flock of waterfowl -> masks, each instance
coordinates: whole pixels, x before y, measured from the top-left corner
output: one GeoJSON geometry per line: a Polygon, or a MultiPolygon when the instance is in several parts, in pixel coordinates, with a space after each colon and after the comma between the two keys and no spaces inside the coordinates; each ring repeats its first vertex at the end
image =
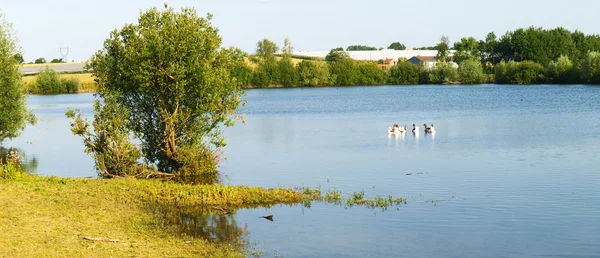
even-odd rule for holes
{"type": "MultiPolygon", "coordinates": [[[[396,135],[408,133],[407,125],[403,126],[405,127],[401,127],[397,124],[394,124],[393,126],[388,129],[388,134],[396,135]]],[[[427,133],[435,133],[435,129],[433,123],[429,128],[426,123],[422,126],[424,127],[424,132],[427,133]]],[[[417,127],[416,124],[413,124],[413,128],[412,131],[414,134],[418,134],[420,129],[418,125],[417,127]]]]}

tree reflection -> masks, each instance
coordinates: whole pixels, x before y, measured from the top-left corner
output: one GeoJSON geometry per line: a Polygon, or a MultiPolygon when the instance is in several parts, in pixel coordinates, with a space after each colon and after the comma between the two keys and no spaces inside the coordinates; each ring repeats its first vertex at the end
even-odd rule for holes
{"type": "Polygon", "coordinates": [[[194,237],[201,238],[217,243],[224,242],[229,244],[242,243],[246,234],[246,229],[238,226],[234,215],[234,211],[220,210],[221,211],[209,210],[204,207],[183,207],[172,205],[157,205],[150,208],[150,211],[159,217],[154,222],[158,227],[162,227],[174,234],[181,235],[186,235],[194,237]]]}
{"type": "Polygon", "coordinates": [[[0,146],[0,160],[4,165],[7,161],[6,158],[11,151],[17,152],[23,159],[23,163],[21,164],[24,170],[29,174],[37,174],[38,162],[37,158],[35,156],[30,159],[27,156],[23,150],[16,148],[7,148],[0,146]]]}

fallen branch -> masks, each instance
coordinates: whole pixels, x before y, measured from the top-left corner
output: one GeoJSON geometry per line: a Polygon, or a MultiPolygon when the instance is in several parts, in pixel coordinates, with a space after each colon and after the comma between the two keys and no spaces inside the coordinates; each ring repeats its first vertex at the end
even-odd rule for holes
{"type": "Polygon", "coordinates": [[[118,239],[102,238],[98,238],[85,236],[81,236],[81,238],[86,240],[93,241],[110,242],[116,243],[120,241],[118,239]]]}

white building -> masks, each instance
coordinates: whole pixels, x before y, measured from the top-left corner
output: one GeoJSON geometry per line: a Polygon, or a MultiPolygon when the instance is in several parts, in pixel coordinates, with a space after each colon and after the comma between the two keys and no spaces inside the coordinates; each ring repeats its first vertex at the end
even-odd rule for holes
{"type": "MultiPolygon", "coordinates": [[[[373,61],[389,59],[398,60],[398,58],[404,58],[409,59],[416,56],[436,56],[438,50],[399,50],[386,49],[382,50],[360,51],[344,51],[352,58],[356,60],[362,60],[373,61]]],[[[330,51],[301,51],[299,52],[294,52],[293,55],[311,57],[316,57],[325,58],[330,51]]],[[[449,57],[453,55],[454,51],[450,51],[449,57]]]]}

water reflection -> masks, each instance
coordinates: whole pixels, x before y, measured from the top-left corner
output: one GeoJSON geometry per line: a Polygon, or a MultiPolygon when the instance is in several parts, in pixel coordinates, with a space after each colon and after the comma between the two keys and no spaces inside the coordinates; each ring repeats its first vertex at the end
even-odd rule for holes
{"type": "Polygon", "coordinates": [[[27,156],[23,150],[16,148],[7,148],[0,146],[0,160],[2,164],[6,164],[7,160],[7,156],[13,151],[17,153],[22,159],[22,164],[21,164],[23,168],[28,174],[33,174],[31,175],[37,174],[38,162],[37,158],[34,155],[30,160],[27,156]]]}
{"type": "Polygon", "coordinates": [[[204,207],[192,207],[190,206],[182,207],[174,205],[157,205],[149,208],[150,211],[158,217],[150,222],[158,228],[163,228],[176,235],[186,235],[207,240],[218,243],[238,244],[242,245],[245,240],[247,229],[239,226],[234,218],[235,211],[231,210],[210,210],[204,207]]]}

